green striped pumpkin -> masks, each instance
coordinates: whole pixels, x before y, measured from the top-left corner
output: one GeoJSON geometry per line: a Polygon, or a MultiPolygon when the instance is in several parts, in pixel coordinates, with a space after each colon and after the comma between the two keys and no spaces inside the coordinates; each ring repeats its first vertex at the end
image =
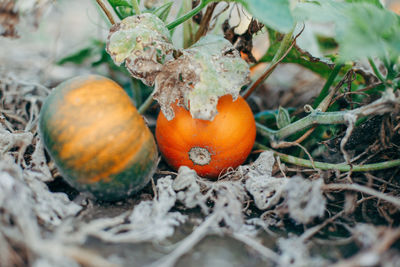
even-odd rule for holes
{"type": "Polygon", "coordinates": [[[92,75],[73,78],[62,83],[53,90],[46,100],[41,110],[39,122],[39,131],[45,147],[61,173],[68,182],[79,190],[92,192],[99,200],[112,201],[119,200],[129,196],[141,189],[148,183],[157,165],[157,148],[152,134],[125,91],[116,82],[101,76],[92,75]]]}

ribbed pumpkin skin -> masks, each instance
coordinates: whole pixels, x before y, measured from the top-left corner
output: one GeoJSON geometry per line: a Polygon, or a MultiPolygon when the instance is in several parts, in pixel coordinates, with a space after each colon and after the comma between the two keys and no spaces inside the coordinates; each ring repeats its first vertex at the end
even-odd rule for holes
{"type": "Polygon", "coordinates": [[[39,129],[44,145],[65,179],[77,189],[90,191],[99,199],[109,201],[122,199],[137,191],[147,184],[155,169],[157,161],[157,148],[153,137],[150,131],[128,96],[118,84],[102,76],[92,75],[88,76],[81,76],[65,81],[55,88],[45,101],[40,114],[39,129]]]}
{"type": "Polygon", "coordinates": [[[219,177],[220,173],[230,167],[235,168],[244,162],[251,151],[254,144],[256,133],[256,129],[254,117],[252,112],[245,100],[241,96],[234,102],[229,94],[220,98],[217,107],[218,112],[213,121],[209,121],[197,119],[193,119],[190,114],[185,108],[174,105],[175,118],[170,121],[168,121],[161,111],[157,119],[156,134],[156,139],[160,150],[169,165],[177,170],[180,166],[187,166],[195,170],[199,175],[211,178],[219,177]],[[211,161],[205,165],[196,165],[189,157],[189,151],[194,147],[199,147],[207,149],[211,154],[211,161]]]}

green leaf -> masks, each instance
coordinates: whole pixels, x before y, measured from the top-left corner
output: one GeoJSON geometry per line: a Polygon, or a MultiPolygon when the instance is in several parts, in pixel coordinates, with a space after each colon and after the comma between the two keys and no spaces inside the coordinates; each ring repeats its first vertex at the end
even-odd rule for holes
{"type": "MultiPolygon", "coordinates": [[[[334,61],[326,56],[324,57],[318,58],[313,55],[300,53],[296,48],[292,48],[288,54],[282,61],[282,63],[292,63],[297,64],[314,72],[318,74],[324,78],[328,78],[333,68],[335,61],[334,61]]],[[[265,54],[258,62],[271,62],[274,57],[277,53],[280,46],[280,43],[282,38],[282,34],[272,29],[267,27],[270,46],[265,54]]],[[[299,45],[299,43],[296,44],[299,45]]]]}
{"type": "Polygon", "coordinates": [[[291,13],[289,0],[236,0],[236,2],[240,2],[247,10],[250,13],[261,22],[265,24],[265,25],[283,33],[288,33],[293,28],[294,24],[294,20],[291,13]]]}
{"type": "Polygon", "coordinates": [[[77,65],[81,65],[83,63],[88,63],[91,67],[95,68],[100,66],[104,64],[107,65],[107,68],[114,73],[123,73],[125,77],[130,75],[125,67],[120,67],[115,65],[112,59],[109,55],[105,50],[106,46],[105,42],[96,39],[92,39],[90,45],[78,51],[59,60],[57,64],[61,65],[67,63],[72,63],[77,65]]]}
{"type": "Polygon", "coordinates": [[[173,2],[168,2],[163,5],[159,7],[153,11],[150,13],[152,13],[158,17],[164,22],[165,22],[168,16],[170,11],[173,4],[173,2]]]}
{"type": "Polygon", "coordinates": [[[132,1],[126,0],[108,0],[109,3],[114,7],[121,6],[132,7],[131,2],[132,1]]]}
{"type": "Polygon", "coordinates": [[[116,11],[122,19],[126,18],[130,16],[135,15],[135,12],[133,8],[132,7],[122,6],[117,6],[115,9],[116,11]]]}
{"type": "Polygon", "coordinates": [[[280,129],[290,124],[291,122],[290,116],[288,110],[280,106],[278,110],[278,114],[276,116],[276,122],[278,129],[280,129]]]}
{"type": "Polygon", "coordinates": [[[72,54],[61,59],[57,62],[58,65],[62,65],[66,63],[72,63],[80,65],[81,64],[87,59],[91,57],[93,51],[93,47],[91,46],[80,50],[72,54]]]}
{"type": "Polygon", "coordinates": [[[328,51],[334,49],[336,49],[338,46],[337,42],[332,37],[324,36],[317,34],[314,36],[316,37],[321,50],[324,51],[328,51]]]}
{"type": "Polygon", "coordinates": [[[380,0],[346,0],[346,2],[353,3],[367,3],[372,4],[378,7],[383,9],[384,7],[380,2],[380,0]]]}
{"type": "MultiPolygon", "coordinates": [[[[320,75],[325,78],[328,78],[332,70],[333,62],[327,59],[320,59],[318,62],[317,59],[312,59],[306,55],[303,55],[298,51],[294,48],[288,53],[288,54],[282,61],[282,63],[293,63],[298,64],[320,75]]],[[[279,47],[279,43],[275,43],[271,45],[267,52],[258,62],[271,62],[279,47]]]]}
{"type": "Polygon", "coordinates": [[[350,2],[338,2],[329,0],[304,3],[298,3],[294,11],[294,15],[298,21],[305,20],[309,20],[314,22],[329,23],[333,22],[335,24],[336,34],[335,38],[339,45],[339,58],[342,62],[348,60],[352,60],[370,57],[378,57],[382,59],[388,57],[394,62],[400,55],[400,17],[394,13],[364,1],[350,2]]]}

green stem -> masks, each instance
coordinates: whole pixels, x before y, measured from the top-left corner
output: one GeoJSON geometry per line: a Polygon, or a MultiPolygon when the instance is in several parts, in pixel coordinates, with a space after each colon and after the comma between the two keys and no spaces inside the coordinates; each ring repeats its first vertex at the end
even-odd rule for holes
{"type": "Polygon", "coordinates": [[[257,132],[261,134],[263,136],[267,138],[268,138],[269,141],[276,141],[276,136],[279,131],[280,130],[274,130],[267,127],[258,122],[256,122],[256,124],[257,132]]]}
{"type": "Polygon", "coordinates": [[[265,136],[271,141],[278,141],[283,139],[288,136],[305,129],[311,126],[319,124],[341,124],[346,123],[345,116],[349,111],[327,112],[322,112],[314,111],[309,115],[282,128],[278,130],[273,130],[259,123],[256,123],[257,129],[261,135],[265,136]]]}
{"type": "Polygon", "coordinates": [[[136,16],[137,15],[140,15],[141,13],[138,3],[138,1],[136,0],[132,0],[131,2],[133,7],[135,11],[136,16]]]}
{"type": "MultiPolygon", "coordinates": [[[[182,3],[180,7],[180,8],[176,16],[177,17],[181,17],[183,13],[184,14],[185,13],[184,9],[184,5],[182,3]]],[[[175,30],[177,29],[175,28],[174,28],[170,30],[170,34],[171,36],[173,35],[175,30]]]]}
{"type": "Polygon", "coordinates": [[[396,78],[397,74],[394,69],[394,65],[396,65],[389,59],[390,58],[386,55],[383,60],[383,63],[387,70],[387,75],[386,80],[392,80],[396,78]]]}
{"type": "MultiPolygon", "coordinates": [[[[183,48],[185,49],[191,46],[194,38],[193,37],[193,30],[192,26],[193,26],[190,20],[189,20],[183,23],[183,48]]],[[[186,13],[191,11],[192,9],[192,0],[183,0],[182,4],[183,12],[186,13]]]]}
{"type": "Polygon", "coordinates": [[[333,70],[327,80],[319,95],[315,100],[312,106],[314,107],[312,108],[317,108],[318,106],[324,99],[329,93],[329,90],[335,79],[339,73],[341,69],[344,65],[342,64],[336,64],[333,70]]]}
{"type": "Polygon", "coordinates": [[[139,114],[142,114],[142,116],[151,105],[153,102],[153,97],[151,93],[148,97],[142,104],[139,108],[138,110],[139,114]]]}
{"type": "Polygon", "coordinates": [[[372,68],[375,74],[378,78],[380,80],[384,83],[386,83],[386,80],[378,69],[374,61],[370,58],[368,60],[370,65],[372,68]]]}
{"type": "Polygon", "coordinates": [[[273,64],[277,62],[285,53],[291,45],[292,43],[293,38],[292,37],[296,25],[295,25],[292,30],[288,33],[284,35],[284,37],[281,42],[279,47],[271,62],[273,64]]]}
{"type": "Polygon", "coordinates": [[[131,84],[130,88],[131,88],[132,94],[134,97],[134,101],[135,99],[136,106],[138,106],[142,104],[142,92],[140,84],[140,81],[134,78],[131,78],[131,84]]]}
{"type": "Polygon", "coordinates": [[[117,6],[114,6],[110,4],[111,5],[114,12],[121,21],[123,18],[122,16],[118,11],[116,7],[117,6]]]}
{"type": "Polygon", "coordinates": [[[189,12],[186,14],[180,17],[174,21],[170,23],[166,26],[168,30],[172,30],[173,29],[182,23],[196,15],[199,12],[210,2],[213,2],[210,0],[202,0],[201,3],[189,12]]]}
{"type": "Polygon", "coordinates": [[[334,164],[315,161],[312,162],[309,160],[304,159],[292,156],[275,151],[261,144],[256,143],[256,147],[263,150],[271,151],[283,161],[287,163],[293,164],[299,166],[311,168],[317,168],[323,170],[336,170],[345,172],[349,171],[358,172],[374,171],[379,170],[391,168],[395,167],[400,166],[400,159],[383,162],[370,164],[358,165],[349,165],[346,163],[334,164]]]}

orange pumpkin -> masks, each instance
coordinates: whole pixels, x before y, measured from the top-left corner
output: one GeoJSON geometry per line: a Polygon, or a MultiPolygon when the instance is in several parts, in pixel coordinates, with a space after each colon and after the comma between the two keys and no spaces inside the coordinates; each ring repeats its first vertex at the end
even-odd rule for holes
{"type": "Polygon", "coordinates": [[[256,129],[254,117],[250,108],[244,99],[240,97],[234,102],[230,94],[220,98],[217,107],[218,113],[212,121],[201,120],[192,118],[189,111],[182,107],[173,104],[175,117],[169,122],[161,111],[157,119],[156,132],[156,139],[160,150],[169,165],[176,169],[182,166],[187,166],[195,170],[199,175],[212,178],[218,177],[222,172],[230,167],[235,168],[244,162],[251,151],[254,144],[256,133],[256,129]]]}
{"type": "Polygon", "coordinates": [[[40,114],[39,129],[44,145],[65,179],[76,188],[92,192],[98,198],[104,200],[119,200],[137,191],[147,184],[156,167],[158,154],[153,136],[141,116],[137,111],[130,98],[120,86],[111,80],[97,75],[75,77],[62,83],[53,90],[44,103],[40,114]]]}

